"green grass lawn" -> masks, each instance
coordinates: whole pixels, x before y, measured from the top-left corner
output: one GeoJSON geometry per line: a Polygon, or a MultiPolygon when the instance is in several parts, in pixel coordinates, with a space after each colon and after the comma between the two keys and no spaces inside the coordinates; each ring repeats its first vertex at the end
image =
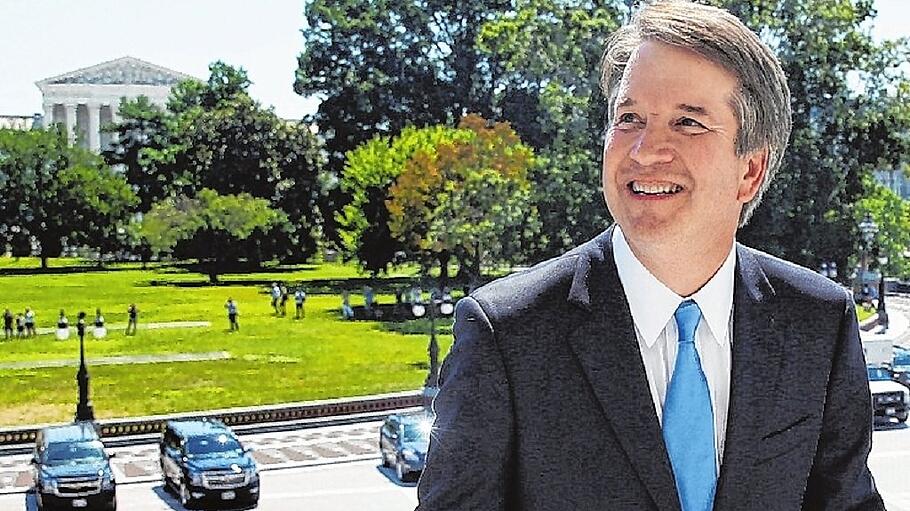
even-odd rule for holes
{"type": "MultiPolygon", "coordinates": [[[[136,337],[114,330],[104,340],[86,339],[87,357],[228,351],[230,360],[98,366],[91,367],[93,401],[98,418],[117,417],[361,395],[420,388],[427,373],[427,335],[428,327],[425,321],[405,325],[367,321],[345,322],[339,318],[340,286],[359,290],[364,278],[352,265],[330,264],[276,269],[270,272],[223,276],[221,285],[211,286],[204,275],[166,266],[144,271],[136,265],[117,265],[108,270],[67,273],[9,274],[38,264],[0,258],[0,311],[8,307],[16,313],[30,307],[37,311],[38,327],[52,327],[62,307],[74,325],[77,311],[84,310],[93,318],[95,308],[100,307],[109,325],[127,322],[126,308],[131,301],[138,304],[140,329],[136,337]],[[264,286],[274,280],[303,284],[308,290],[305,320],[293,320],[293,300],[288,301],[288,317],[274,317],[264,286]],[[211,327],[142,330],[144,322],[211,321],[211,327]],[[223,304],[230,295],[239,303],[241,332],[230,333],[223,304]]],[[[75,367],[0,370],[0,426],[71,420],[76,400],[75,367]]],[[[0,342],[0,363],[71,359],[79,355],[74,333],[69,341],[58,341],[51,336],[0,342]]],[[[447,354],[451,341],[451,322],[441,322],[440,353],[447,354]]],[[[52,260],[50,269],[63,268],[73,260],[52,260]]],[[[394,303],[392,294],[377,294],[380,303],[394,303]]],[[[363,304],[360,292],[351,294],[352,305],[363,304]]],[[[373,287],[385,291],[389,281],[380,279],[373,287]]],[[[390,277],[398,278],[415,276],[411,270],[390,277]]]]}

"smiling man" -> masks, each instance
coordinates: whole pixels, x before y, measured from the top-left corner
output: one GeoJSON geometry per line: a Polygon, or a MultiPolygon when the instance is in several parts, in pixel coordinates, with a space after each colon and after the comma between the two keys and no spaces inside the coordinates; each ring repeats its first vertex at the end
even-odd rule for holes
{"type": "Polygon", "coordinates": [[[759,38],[727,11],[678,0],[651,2],[610,38],[603,62],[603,85],[610,112],[604,147],[602,180],[605,200],[616,224],[596,238],[564,255],[481,288],[457,304],[454,347],[444,363],[428,460],[418,491],[421,511],[474,510],[828,510],[884,510],[866,463],[871,445],[871,402],[852,298],[846,290],[808,270],[735,243],[736,231],[748,220],[779,166],[791,130],[789,92],[779,62],[759,38]]]}

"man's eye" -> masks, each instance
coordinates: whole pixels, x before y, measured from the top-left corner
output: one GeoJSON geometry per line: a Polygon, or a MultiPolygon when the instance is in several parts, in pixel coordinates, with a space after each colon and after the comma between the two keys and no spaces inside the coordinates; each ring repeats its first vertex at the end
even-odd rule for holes
{"type": "Polygon", "coordinates": [[[638,116],[633,113],[627,113],[623,113],[618,116],[616,120],[616,124],[624,124],[640,122],[638,116]]]}
{"type": "Polygon", "coordinates": [[[691,118],[685,117],[678,119],[677,124],[685,127],[689,127],[705,129],[705,126],[699,122],[691,118]]]}

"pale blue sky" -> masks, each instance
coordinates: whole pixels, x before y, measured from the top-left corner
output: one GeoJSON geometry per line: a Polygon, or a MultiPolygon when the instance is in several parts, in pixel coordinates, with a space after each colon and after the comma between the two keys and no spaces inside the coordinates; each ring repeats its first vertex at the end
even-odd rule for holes
{"type": "MultiPolygon", "coordinates": [[[[302,49],[303,0],[0,0],[0,115],[30,115],[41,110],[41,95],[34,82],[46,78],[128,55],[201,78],[208,77],[207,65],[218,59],[246,69],[252,81],[251,94],[265,105],[273,105],[280,117],[296,118],[315,109],[316,102],[297,96],[292,89],[297,56],[302,49]]],[[[890,38],[910,35],[910,0],[876,0],[879,16],[874,31],[877,37],[890,38]]]]}

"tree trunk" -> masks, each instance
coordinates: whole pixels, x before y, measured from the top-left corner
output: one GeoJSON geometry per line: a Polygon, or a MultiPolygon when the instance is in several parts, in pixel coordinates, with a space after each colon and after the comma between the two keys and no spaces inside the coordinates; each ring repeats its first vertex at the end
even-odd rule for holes
{"type": "Polygon", "coordinates": [[[44,269],[48,269],[48,262],[49,256],[43,255],[43,254],[40,256],[41,260],[41,268],[44,269]]]}

